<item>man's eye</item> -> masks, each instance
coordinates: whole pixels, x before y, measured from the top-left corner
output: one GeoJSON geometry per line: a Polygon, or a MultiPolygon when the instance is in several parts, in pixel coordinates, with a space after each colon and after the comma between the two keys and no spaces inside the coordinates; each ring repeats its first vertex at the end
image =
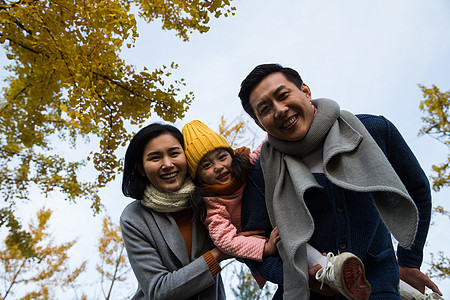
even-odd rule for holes
{"type": "Polygon", "coordinates": [[[287,92],[282,92],[279,96],[280,99],[282,100],[286,98],[288,98],[286,97],[290,94],[287,92]]]}

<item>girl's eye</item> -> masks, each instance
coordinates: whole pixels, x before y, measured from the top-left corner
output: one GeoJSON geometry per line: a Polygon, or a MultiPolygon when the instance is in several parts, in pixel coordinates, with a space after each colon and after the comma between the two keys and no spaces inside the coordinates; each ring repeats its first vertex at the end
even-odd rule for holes
{"type": "Polygon", "coordinates": [[[224,154],[222,155],[218,158],[222,161],[226,159],[227,158],[227,154],[224,154]]]}
{"type": "Polygon", "coordinates": [[[158,161],[160,157],[158,156],[150,156],[146,159],[149,161],[158,161]]]}
{"type": "Polygon", "coordinates": [[[211,165],[212,164],[208,162],[203,164],[202,164],[201,168],[202,166],[202,169],[208,169],[211,165]]]}

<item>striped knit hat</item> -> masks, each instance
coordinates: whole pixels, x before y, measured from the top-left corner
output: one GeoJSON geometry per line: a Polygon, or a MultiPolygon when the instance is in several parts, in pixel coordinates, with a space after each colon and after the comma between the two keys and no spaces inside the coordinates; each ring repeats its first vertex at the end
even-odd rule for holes
{"type": "Polygon", "coordinates": [[[209,152],[218,148],[226,148],[233,151],[230,145],[227,141],[224,136],[216,133],[199,120],[194,120],[185,125],[182,130],[185,146],[185,154],[187,159],[188,169],[189,173],[194,180],[195,178],[197,169],[201,159],[209,152]]]}

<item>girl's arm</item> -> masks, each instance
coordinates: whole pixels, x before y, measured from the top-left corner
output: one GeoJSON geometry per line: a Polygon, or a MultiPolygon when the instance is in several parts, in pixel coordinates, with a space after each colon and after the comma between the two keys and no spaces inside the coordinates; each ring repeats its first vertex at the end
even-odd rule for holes
{"type": "Polygon", "coordinates": [[[238,235],[237,229],[231,222],[231,217],[225,207],[225,206],[210,200],[214,197],[208,197],[209,200],[206,200],[207,212],[205,223],[209,231],[211,239],[218,248],[225,253],[236,257],[240,257],[258,261],[262,261],[265,245],[267,239],[251,236],[238,235]]]}
{"type": "Polygon", "coordinates": [[[259,160],[260,156],[261,148],[265,141],[267,141],[268,138],[267,134],[265,138],[261,143],[254,151],[250,153],[249,157],[250,159],[250,163],[253,165],[259,160]]]}

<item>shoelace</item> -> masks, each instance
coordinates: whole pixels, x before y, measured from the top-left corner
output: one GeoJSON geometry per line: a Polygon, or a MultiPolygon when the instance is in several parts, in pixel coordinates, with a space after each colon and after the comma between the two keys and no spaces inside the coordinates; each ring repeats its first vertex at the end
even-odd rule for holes
{"type": "Polygon", "coordinates": [[[333,267],[335,259],[335,257],[333,253],[329,252],[327,255],[327,261],[326,265],[319,270],[317,272],[315,276],[316,279],[321,282],[321,286],[320,289],[322,289],[324,282],[325,278],[326,278],[331,281],[335,280],[334,268],[333,267]]]}
{"type": "Polygon", "coordinates": [[[426,295],[420,298],[422,300],[432,300],[445,299],[443,298],[436,293],[433,292],[433,293],[426,295]]]}

